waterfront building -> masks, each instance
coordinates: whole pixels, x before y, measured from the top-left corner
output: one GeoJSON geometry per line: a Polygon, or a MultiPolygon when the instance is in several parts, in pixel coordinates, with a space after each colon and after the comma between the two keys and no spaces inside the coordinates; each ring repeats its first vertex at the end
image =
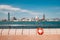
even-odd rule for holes
{"type": "Polygon", "coordinates": [[[39,17],[37,15],[35,18],[36,21],[39,21],[39,17]]]}
{"type": "Polygon", "coordinates": [[[10,13],[8,11],[8,21],[10,21],[10,13]]]}

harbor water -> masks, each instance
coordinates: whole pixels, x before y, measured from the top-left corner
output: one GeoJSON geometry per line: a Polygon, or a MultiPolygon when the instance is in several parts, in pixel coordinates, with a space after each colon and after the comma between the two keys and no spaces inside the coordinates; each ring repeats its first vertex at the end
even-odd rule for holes
{"type": "Polygon", "coordinates": [[[34,21],[32,21],[28,22],[30,21],[27,21],[23,22],[25,21],[15,22],[8,21],[6,22],[0,22],[0,30],[1,28],[4,29],[13,28],[18,29],[23,28],[27,29],[32,28],[32,29],[37,28],[60,28],[60,21],[36,21],[38,22],[34,21]]]}

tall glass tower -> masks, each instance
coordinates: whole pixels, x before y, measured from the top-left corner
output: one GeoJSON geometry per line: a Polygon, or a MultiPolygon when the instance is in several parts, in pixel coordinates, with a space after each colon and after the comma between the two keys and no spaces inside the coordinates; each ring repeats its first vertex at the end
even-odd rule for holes
{"type": "Polygon", "coordinates": [[[10,21],[10,13],[8,11],[8,21],[10,21]]]}

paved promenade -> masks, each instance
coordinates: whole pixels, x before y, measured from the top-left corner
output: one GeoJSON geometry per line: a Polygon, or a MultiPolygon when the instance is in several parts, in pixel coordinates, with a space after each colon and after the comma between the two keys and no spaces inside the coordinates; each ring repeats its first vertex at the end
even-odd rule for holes
{"type": "Polygon", "coordinates": [[[60,40],[60,29],[43,29],[44,31],[43,35],[39,35],[36,30],[38,29],[0,29],[0,40],[60,40]]]}

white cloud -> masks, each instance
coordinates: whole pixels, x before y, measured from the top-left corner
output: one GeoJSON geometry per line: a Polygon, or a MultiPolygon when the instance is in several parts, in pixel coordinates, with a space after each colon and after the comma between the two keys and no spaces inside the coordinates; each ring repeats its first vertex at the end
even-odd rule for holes
{"type": "Polygon", "coordinates": [[[7,5],[0,5],[0,10],[4,10],[8,12],[9,11],[21,11],[21,9],[19,8],[15,8],[11,6],[7,5]]]}
{"type": "Polygon", "coordinates": [[[55,9],[60,9],[60,7],[55,7],[55,9]]]}
{"type": "Polygon", "coordinates": [[[16,8],[9,5],[0,5],[0,12],[2,12],[6,14],[6,13],[11,12],[11,13],[14,12],[24,12],[34,15],[42,15],[42,13],[33,12],[31,11],[19,8],[16,8]]]}
{"type": "Polygon", "coordinates": [[[51,7],[48,9],[55,9],[53,10],[60,9],[60,7],[51,7]]]}

